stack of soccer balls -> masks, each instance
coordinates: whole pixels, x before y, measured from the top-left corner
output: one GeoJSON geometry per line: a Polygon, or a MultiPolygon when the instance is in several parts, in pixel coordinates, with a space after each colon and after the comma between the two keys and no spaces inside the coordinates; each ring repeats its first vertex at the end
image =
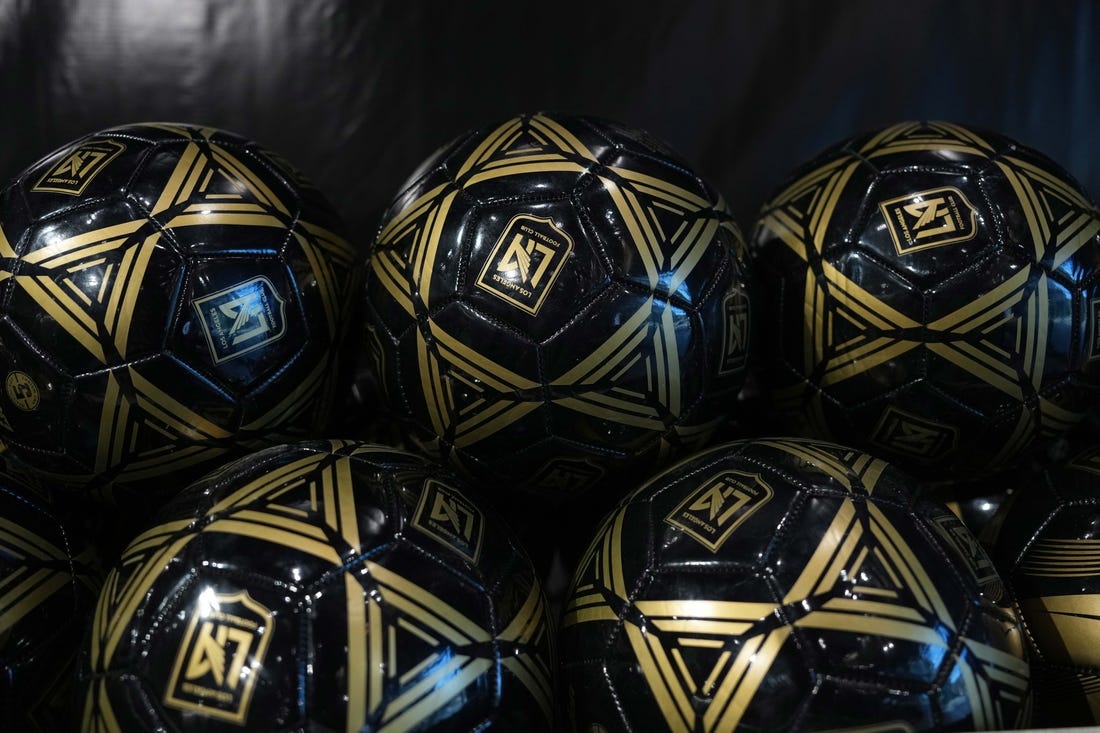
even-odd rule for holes
{"type": "Polygon", "coordinates": [[[797,170],[763,205],[746,241],[718,191],[661,141],[622,123],[569,114],[523,114],[460,135],[427,158],[396,194],[373,233],[347,232],[325,196],[280,156],[230,132],[179,124],[136,124],[90,134],[44,158],[0,190],[0,432],[11,480],[71,511],[35,510],[53,523],[29,528],[16,507],[0,515],[7,587],[71,586],[72,613],[59,625],[54,590],[2,605],[5,721],[105,730],[652,730],[991,729],[1097,721],[1100,564],[1093,546],[1100,495],[1088,417],[1100,386],[1100,214],[1070,175],[1044,156],[1001,136],[946,123],[902,123],[841,142],[797,170]],[[105,568],[58,539],[73,522],[92,536],[105,568]],[[35,658],[68,661],[79,652],[68,694],[35,658]],[[974,496],[992,509],[963,511],[974,496]]]}

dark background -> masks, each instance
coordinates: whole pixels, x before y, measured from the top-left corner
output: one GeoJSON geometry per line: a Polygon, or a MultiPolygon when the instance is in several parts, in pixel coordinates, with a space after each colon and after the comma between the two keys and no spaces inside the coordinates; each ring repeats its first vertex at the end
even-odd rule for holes
{"type": "Polygon", "coordinates": [[[1049,155],[1095,194],[1100,192],[1100,6],[1088,0],[924,0],[918,3],[877,0],[650,0],[645,2],[477,0],[0,0],[0,177],[6,179],[75,137],[110,125],[149,120],[192,122],[231,130],[274,148],[302,168],[339,207],[358,241],[366,242],[386,201],[422,159],[452,136],[521,111],[548,109],[605,116],[649,131],[669,142],[721,190],[746,230],[760,204],[789,171],[828,144],[870,128],[912,118],[944,119],[1000,131],[1049,155]]]}

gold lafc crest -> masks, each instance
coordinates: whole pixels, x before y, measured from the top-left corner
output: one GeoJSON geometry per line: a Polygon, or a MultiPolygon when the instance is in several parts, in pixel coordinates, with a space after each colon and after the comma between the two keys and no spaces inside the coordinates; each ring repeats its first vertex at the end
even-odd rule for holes
{"type": "Polygon", "coordinates": [[[490,254],[476,284],[480,288],[532,315],[536,315],[573,249],[573,239],[549,218],[519,214],[509,221],[490,254]]]}
{"type": "Polygon", "coordinates": [[[94,178],[112,161],[125,150],[125,145],[115,140],[103,138],[86,141],[66,151],[56,164],[48,170],[30,190],[34,192],[44,192],[59,193],[76,196],[80,195],[94,178]]]}
{"type": "Polygon", "coordinates": [[[977,232],[977,215],[975,209],[962,192],[952,186],[917,192],[881,202],[879,208],[889,230],[898,255],[904,255],[917,251],[967,241],[974,238],[977,232]]]}
{"type": "Polygon", "coordinates": [[[201,594],[198,608],[194,609],[172,668],[171,676],[163,698],[166,705],[208,717],[222,719],[241,726],[245,723],[258,673],[263,666],[273,630],[274,617],[271,611],[256,601],[245,591],[227,594],[211,592],[201,594]]]}

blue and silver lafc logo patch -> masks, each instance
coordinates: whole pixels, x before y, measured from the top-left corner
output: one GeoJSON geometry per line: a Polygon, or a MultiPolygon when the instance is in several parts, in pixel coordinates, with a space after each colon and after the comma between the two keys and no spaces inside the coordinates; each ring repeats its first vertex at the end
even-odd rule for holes
{"type": "Polygon", "coordinates": [[[238,725],[245,723],[257,679],[257,673],[262,667],[273,630],[274,614],[244,591],[230,594],[219,594],[208,588],[200,595],[175,659],[170,680],[163,699],[171,707],[196,713],[204,717],[225,720],[238,725]]]}
{"type": "Polygon", "coordinates": [[[214,363],[222,363],[279,340],[286,333],[285,311],[286,301],[279,297],[273,285],[266,277],[259,276],[194,300],[193,305],[199,316],[214,363]]]}

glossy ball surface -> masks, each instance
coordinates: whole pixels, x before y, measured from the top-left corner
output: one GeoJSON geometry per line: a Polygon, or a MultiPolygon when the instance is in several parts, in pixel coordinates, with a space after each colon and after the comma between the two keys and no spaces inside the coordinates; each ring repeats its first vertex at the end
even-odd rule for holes
{"type": "Polygon", "coordinates": [[[993,558],[1016,599],[1029,647],[1035,693],[1035,726],[1100,725],[1100,447],[1093,445],[1058,465],[1047,467],[1020,484],[997,517],[997,532],[993,540],[993,558]]]}
{"type": "Polygon", "coordinates": [[[980,476],[1004,467],[1081,420],[1100,376],[1100,281],[1100,218],[1094,205],[1066,171],[1045,156],[1003,136],[943,122],[905,122],[843,141],[798,169],[761,210],[750,241],[760,282],[760,317],[772,325],[761,351],[771,398],[788,432],[841,442],[881,455],[924,477],[947,480],[980,476]]]}
{"type": "Polygon", "coordinates": [[[734,406],[749,348],[750,311],[747,255],[738,229],[719,195],[671,150],[642,131],[587,117],[543,113],[523,115],[461,135],[423,163],[386,211],[366,275],[366,337],[385,404],[415,444],[496,488],[565,499],[598,487],[603,494],[627,486],[675,454],[702,444],[734,406]]]}
{"type": "Polygon", "coordinates": [[[563,702],[577,731],[686,731],[871,729],[888,721],[900,730],[1012,728],[1027,723],[1029,674],[1018,623],[991,562],[974,537],[944,505],[923,499],[916,481],[881,459],[836,444],[790,439],[751,439],[718,445],[671,466],[628,496],[606,518],[579,565],[564,610],[562,625],[563,702]]]}
{"type": "Polygon", "coordinates": [[[186,488],[159,514],[155,525],[134,539],[109,574],[97,608],[81,674],[86,730],[112,729],[111,720],[126,730],[405,730],[476,731],[490,724],[506,730],[550,731],[553,646],[542,591],[529,560],[505,525],[481,508],[448,471],[416,455],[362,442],[314,441],[269,448],[229,464],[186,488]]]}
{"type": "Polygon", "coordinates": [[[277,155],[235,134],[203,127],[149,123],[112,128],[82,137],[29,167],[0,192],[0,437],[21,460],[58,480],[82,487],[111,485],[176,487],[236,454],[314,429],[328,420],[335,350],[344,329],[355,254],[340,233],[342,224],[322,194],[277,155]]]}
{"type": "Polygon", "coordinates": [[[90,620],[102,579],[98,556],[85,534],[61,517],[35,490],[0,464],[0,729],[14,731],[55,731],[75,728],[73,676],[85,626],[90,620]]]}

